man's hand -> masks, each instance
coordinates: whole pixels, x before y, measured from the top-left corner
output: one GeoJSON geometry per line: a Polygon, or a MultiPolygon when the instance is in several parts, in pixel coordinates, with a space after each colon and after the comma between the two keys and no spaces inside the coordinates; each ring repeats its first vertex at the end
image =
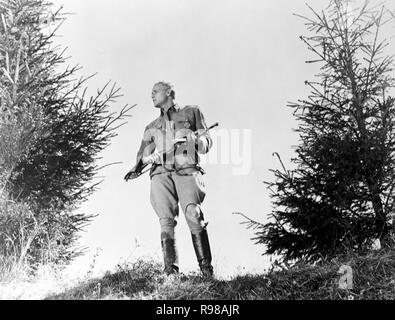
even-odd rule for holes
{"type": "Polygon", "coordinates": [[[196,132],[190,132],[185,136],[187,144],[188,143],[189,143],[197,145],[197,149],[200,150],[202,150],[204,147],[206,143],[205,140],[206,139],[202,137],[198,137],[198,133],[196,132]]]}
{"type": "Polygon", "coordinates": [[[197,133],[195,132],[190,132],[183,138],[185,138],[187,143],[191,143],[196,144],[197,142],[198,136],[197,138],[197,133]]]}
{"type": "Polygon", "coordinates": [[[162,159],[162,157],[160,153],[159,152],[155,152],[150,155],[142,158],[143,165],[144,164],[150,164],[157,163],[161,163],[162,159]]]}

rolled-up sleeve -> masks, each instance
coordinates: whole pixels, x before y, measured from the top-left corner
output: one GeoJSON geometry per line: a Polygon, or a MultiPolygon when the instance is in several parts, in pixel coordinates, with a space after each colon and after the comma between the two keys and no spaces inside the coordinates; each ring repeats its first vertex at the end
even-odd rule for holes
{"type": "Polygon", "coordinates": [[[201,144],[198,148],[198,152],[202,154],[206,153],[211,149],[212,145],[212,140],[208,130],[205,132],[206,128],[207,130],[207,125],[206,125],[203,113],[201,112],[200,108],[196,107],[194,111],[196,130],[197,130],[199,134],[203,134],[200,136],[201,144]]]}
{"type": "Polygon", "coordinates": [[[151,154],[152,154],[155,149],[155,143],[154,143],[152,131],[153,129],[147,126],[145,129],[144,133],[136,159],[136,163],[137,165],[142,164],[142,158],[151,154]]]}

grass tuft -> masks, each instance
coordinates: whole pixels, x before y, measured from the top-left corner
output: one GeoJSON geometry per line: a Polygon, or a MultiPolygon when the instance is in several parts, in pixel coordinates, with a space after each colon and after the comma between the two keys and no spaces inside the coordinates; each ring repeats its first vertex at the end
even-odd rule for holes
{"type": "Polygon", "coordinates": [[[152,260],[139,260],[133,263],[119,265],[114,273],[107,273],[101,278],[92,279],[82,283],[62,293],[48,296],[47,299],[127,299],[156,300],[160,299],[181,300],[214,300],[218,299],[231,300],[329,300],[340,299],[344,300],[383,299],[395,299],[395,249],[372,252],[364,256],[358,256],[350,254],[319,265],[312,265],[299,263],[294,266],[277,270],[272,270],[265,274],[249,274],[235,277],[229,280],[205,279],[196,273],[173,275],[168,277],[162,274],[162,265],[152,260]],[[354,288],[350,290],[343,290],[338,288],[338,269],[343,263],[351,266],[353,270],[354,288]]]}

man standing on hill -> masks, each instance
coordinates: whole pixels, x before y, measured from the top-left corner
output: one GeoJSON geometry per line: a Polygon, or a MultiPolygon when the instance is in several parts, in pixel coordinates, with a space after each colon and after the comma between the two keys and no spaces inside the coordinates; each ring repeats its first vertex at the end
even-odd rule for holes
{"type": "Polygon", "coordinates": [[[212,276],[213,272],[211,252],[206,228],[207,224],[204,220],[201,205],[205,197],[204,184],[202,180],[203,169],[199,165],[199,154],[206,154],[213,145],[202,113],[198,106],[186,106],[182,108],[175,103],[175,92],[173,86],[167,82],[157,82],[152,89],[152,97],[155,108],[161,108],[159,117],[146,126],[142,142],[138,152],[136,164],[125,176],[125,180],[138,176],[144,164],[153,164],[150,171],[151,183],[151,192],[150,197],[151,203],[159,219],[161,230],[161,242],[166,274],[178,273],[178,261],[175,237],[175,229],[179,212],[179,202],[184,213],[191,233],[194,248],[200,268],[204,276],[212,276]],[[173,148],[175,140],[185,138],[185,142],[173,148]]]}

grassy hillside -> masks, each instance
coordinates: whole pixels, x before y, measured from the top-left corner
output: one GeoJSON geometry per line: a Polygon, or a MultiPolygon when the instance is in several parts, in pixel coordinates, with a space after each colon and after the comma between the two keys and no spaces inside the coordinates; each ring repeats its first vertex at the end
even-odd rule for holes
{"type": "Polygon", "coordinates": [[[161,274],[162,266],[155,261],[140,260],[131,264],[119,265],[115,273],[106,273],[102,278],[90,279],[62,293],[49,295],[45,299],[207,299],[334,299],[395,299],[395,250],[374,251],[366,256],[345,256],[321,265],[313,266],[302,264],[286,269],[274,270],[266,274],[260,274],[239,276],[229,280],[204,280],[197,274],[191,274],[172,277],[166,277],[161,274]],[[338,285],[339,276],[337,272],[340,266],[346,263],[353,268],[354,288],[351,290],[339,290],[338,285]]]}

